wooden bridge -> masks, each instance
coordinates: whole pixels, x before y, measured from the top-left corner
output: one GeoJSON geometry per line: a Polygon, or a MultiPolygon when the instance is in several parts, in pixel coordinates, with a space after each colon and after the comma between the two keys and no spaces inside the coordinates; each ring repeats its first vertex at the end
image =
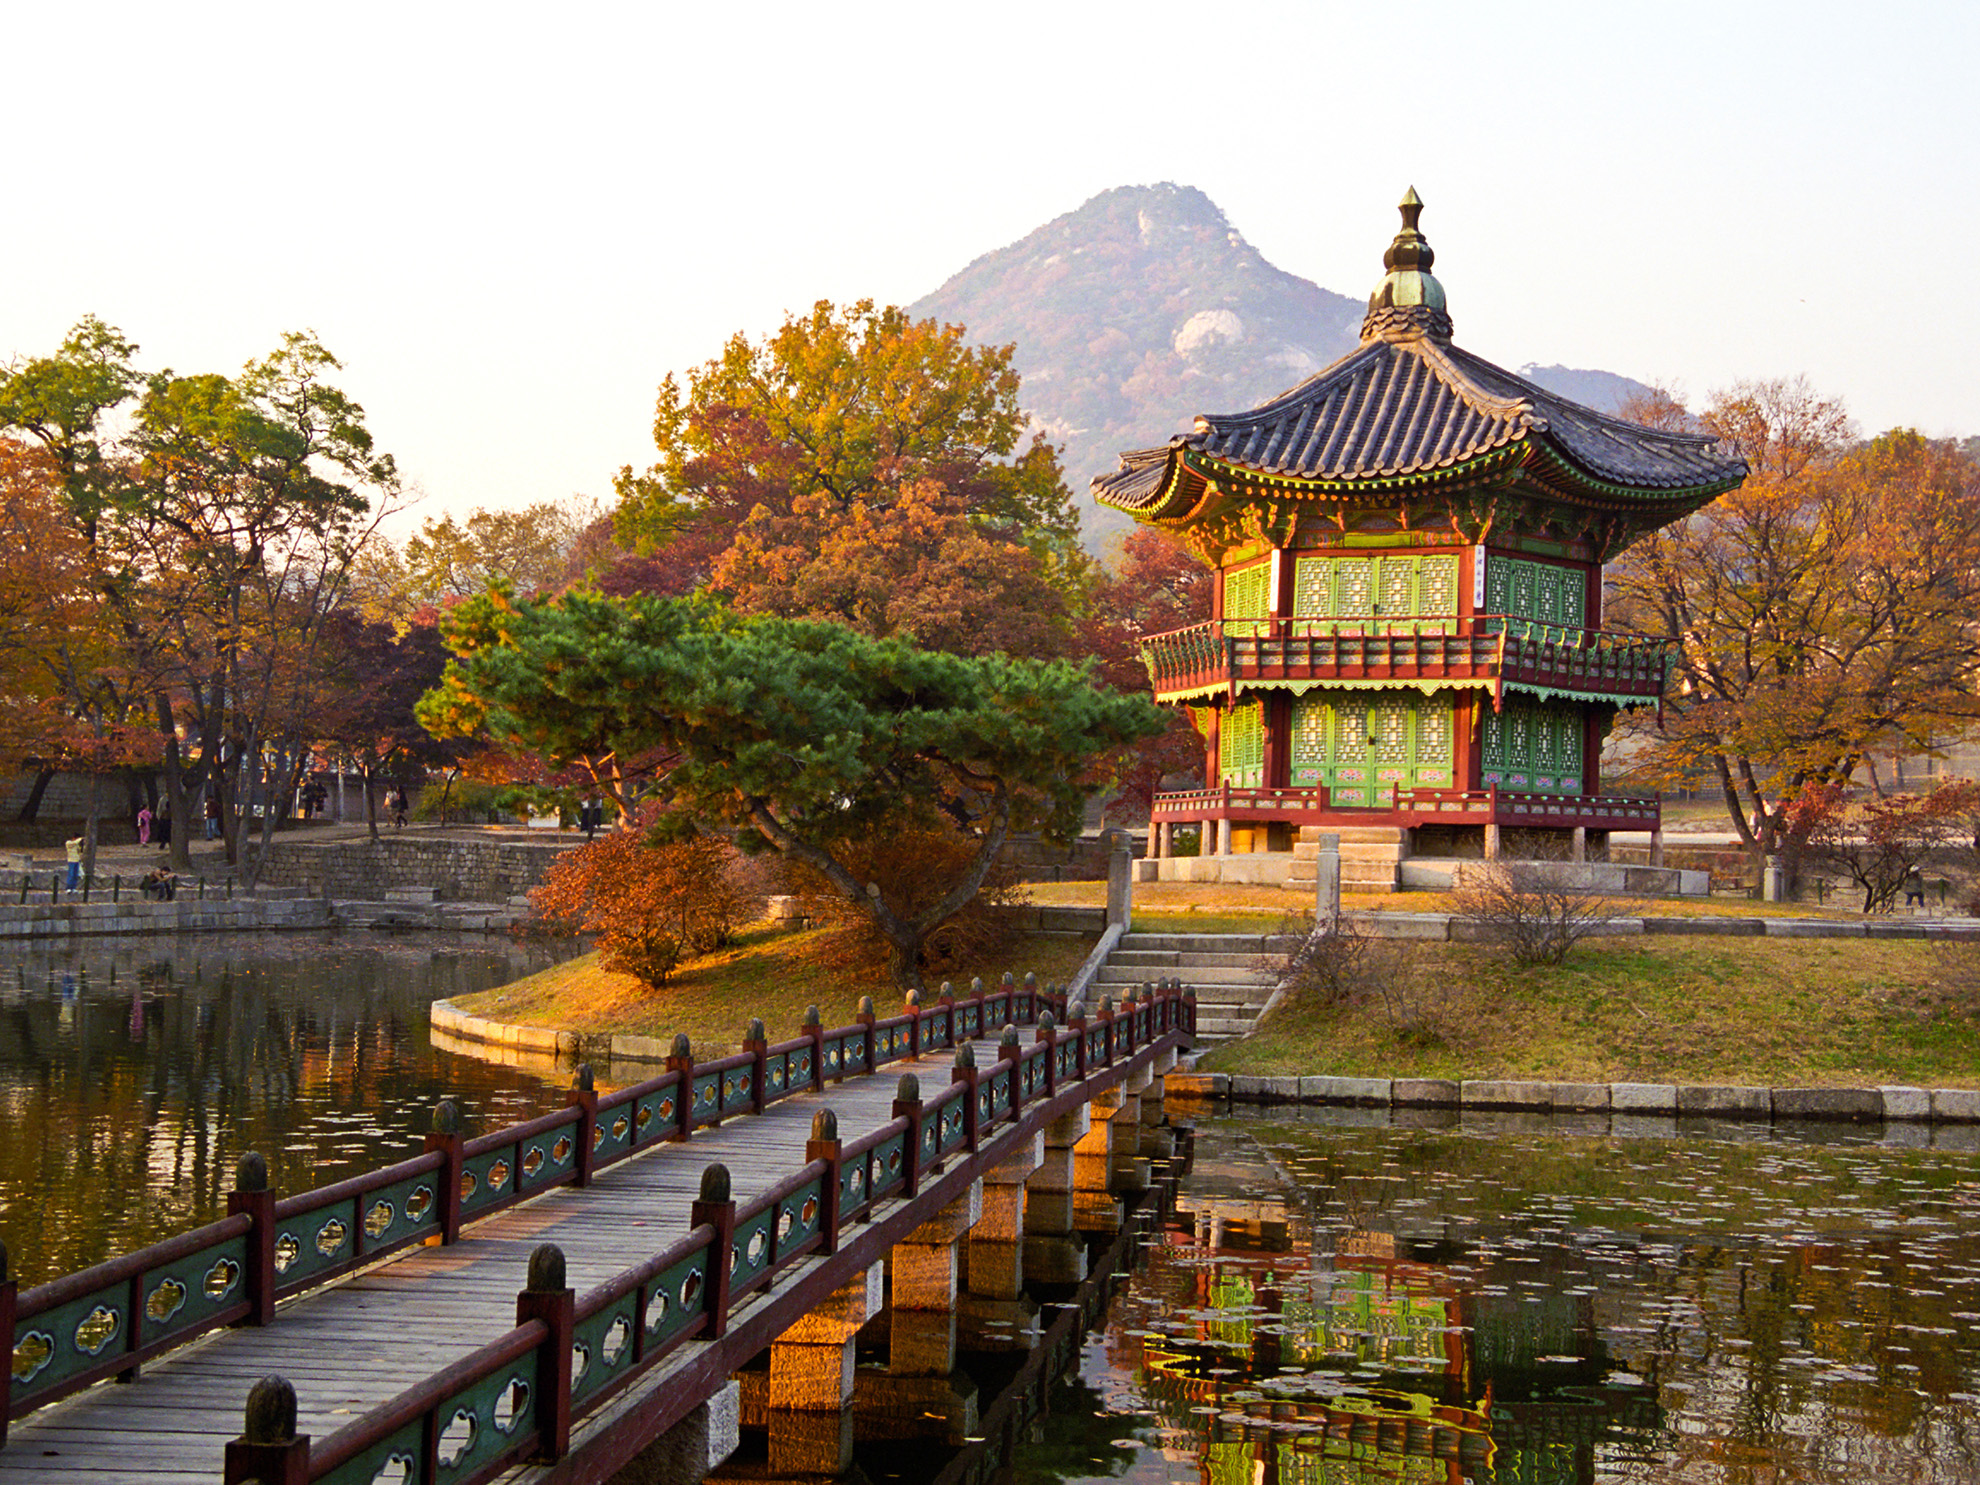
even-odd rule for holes
{"type": "Polygon", "coordinates": [[[825,1031],[814,1010],[799,1037],[771,1045],[755,1022],[740,1054],[697,1064],[684,1037],[662,1075],[619,1092],[596,1093],[584,1068],[563,1109],[468,1140],[444,1103],[420,1156],[348,1181],[283,1198],[268,1190],[260,1156],[246,1156],[226,1218],[144,1250],[21,1292],[0,1264],[0,1337],[12,1361],[0,1378],[0,1485],[18,1480],[469,1485],[481,1481],[700,1480],[741,1408],[771,1427],[772,1471],[831,1472],[848,1461],[855,1404],[853,1337],[886,1306],[891,1316],[887,1388],[895,1416],[940,1414],[963,1322],[1020,1351],[1038,1335],[1022,1281],[1073,1282],[1084,1276],[1085,1233],[1119,1227],[1119,1193],[1144,1181],[1165,1072],[1193,1033],[1194,998],[1170,983],[1088,1008],[1007,978],[1002,987],[878,1017],[867,1000],[856,1025],[825,1031]],[[732,1377],[768,1349],[770,1368],[732,1377]]]}

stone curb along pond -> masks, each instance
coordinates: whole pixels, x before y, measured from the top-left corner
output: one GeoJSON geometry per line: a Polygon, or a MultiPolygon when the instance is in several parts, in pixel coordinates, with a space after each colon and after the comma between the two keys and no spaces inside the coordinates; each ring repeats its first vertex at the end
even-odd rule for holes
{"type": "Polygon", "coordinates": [[[1681,1119],[1980,1125],[1980,1089],[1896,1087],[1830,1088],[1483,1080],[1377,1079],[1317,1076],[1296,1077],[1174,1072],[1167,1077],[1168,1096],[1257,1104],[1303,1104],[1374,1109],[1604,1115],[1655,1120],[1681,1119]]]}

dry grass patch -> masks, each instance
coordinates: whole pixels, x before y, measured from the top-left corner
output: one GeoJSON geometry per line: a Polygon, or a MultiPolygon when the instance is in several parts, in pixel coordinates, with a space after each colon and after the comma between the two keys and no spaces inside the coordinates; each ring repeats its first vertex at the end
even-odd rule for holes
{"type": "Polygon", "coordinates": [[[1423,943],[1407,954],[1400,1000],[1410,1007],[1410,1027],[1401,1028],[1375,1004],[1332,1012],[1292,998],[1253,1036],[1209,1055],[1205,1068],[1246,1073],[1820,1086],[1899,1084],[1980,1087],[1980,947],[1854,940],[1606,939],[1583,943],[1562,966],[1520,969],[1478,946],[1423,943]]]}
{"type": "MultiPolygon", "coordinates": [[[[832,943],[829,929],[786,934],[762,924],[744,931],[732,947],[684,962],[664,991],[650,991],[629,975],[603,970],[596,954],[584,955],[503,987],[460,998],[454,1003],[470,1014],[502,1022],[596,1033],[611,1032],[665,1038],[684,1030],[699,1053],[711,1055],[735,1049],[752,1017],[762,1018],[773,1041],[795,1034],[808,1005],[816,1003],[827,1027],[850,1023],[861,996],[870,994],[883,1013],[893,1013],[900,999],[886,974],[853,975],[820,954],[832,943]]],[[[995,960],[955,977],[959,990],[975,975],[992,984],[1005,973],[1037,973],[1041,983],[1063,983],[1079,970],[1095,940],[1081,935],[1023,935],[995,960]]]]}

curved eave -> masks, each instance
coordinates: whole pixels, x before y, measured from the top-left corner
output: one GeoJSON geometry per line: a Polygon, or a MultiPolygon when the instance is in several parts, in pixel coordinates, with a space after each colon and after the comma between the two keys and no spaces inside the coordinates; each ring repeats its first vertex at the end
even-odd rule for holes
{"type": "Polygon", "coordinates": [[[1642,487],[1605,480],[1575,463],[1545,438],[1530,435],[1486,453],[1448,465],[1354,478],[1319,478],[1262,470],[1185,447],[1174,449],[1155,495],[1138,506],[1101,501],[1147,522],[1181,527],[1207,513],[1213,491],[1227,500],[1251,496],[1370,506],[1443,488],[1476,485],[1516,468],[1548,493],[1566,502],[1602,510],[1669,520],[1705,504],[1743,481],[1743,470],[1702,485],[1642,487]]]}
{"type": "Polygon", "coordinates": [[[1671,520],[1706,503],[1743,482],[1747,471],[1743,468],[1704,484],[1677,486],[1631,486],[1604,479],[1581,466],[1550,441],[1540,438],[1527,440],[1527,472],[1550,491],[1565,499],[1611,511],[1639,512],[1661,521],[1671,520]]]}

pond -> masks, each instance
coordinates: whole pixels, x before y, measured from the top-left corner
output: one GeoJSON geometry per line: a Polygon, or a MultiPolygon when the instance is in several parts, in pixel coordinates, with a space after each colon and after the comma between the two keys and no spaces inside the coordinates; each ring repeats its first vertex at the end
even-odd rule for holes
{"type": "Polygon", "coordinates": [[[433,1000],[507,983],[571,951],[565,946],[521,945],[483,935],[310,933],[285,935],[189,935],[0,950],[0,1235],[23,1286],[43,1281],[222,1216],[240,1154],[262,1151],[278,1193],[324,1184],[416,1154],[439,1098],[454,1097],[470,1134],[534,1115],[561,1103],[561,1092],[531,1073],[432,1048],[426,1009],[433,1000]]]}
{"type": "Polygon", "coordinates": [[[1320,1118],[1227,1116],[1202,1120],[1175,1213],[1112,1304],[1009,1479],[1016,1482],[1193,1482],[1197,1485],[1359,1485],[1403,1481],[1520,1485],[1689,1481],[1877,1485],[1980,1480],[1980,1153],[1891,1147],[1866,1134],[1816,1142],[1760,1129],[1739,1138],[1625,1139],[1336,1125],[1320,1118]]]}

